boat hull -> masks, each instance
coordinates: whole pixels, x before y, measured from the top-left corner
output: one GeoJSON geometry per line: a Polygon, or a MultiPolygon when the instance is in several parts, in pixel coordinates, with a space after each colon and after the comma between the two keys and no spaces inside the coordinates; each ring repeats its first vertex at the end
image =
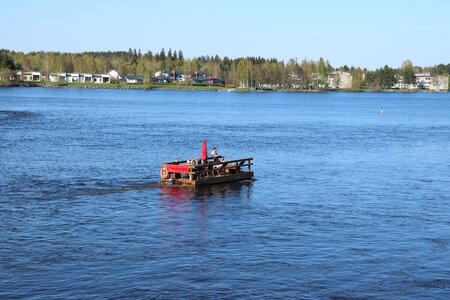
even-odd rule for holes
{"type": "Polygon", "coordinates": [[[184,185],[197,187],[200,186],[216,184],[231,182],[236,181],[249,180],[253,180],[253,172],[244,172],[242,173],[229,175],[212,177],[208,177],[201,179],[195,180],[191,180],[186,178],[178,179],[165,179],[160,182],[171,185],[175,184],[178,185],[184,185]]]}

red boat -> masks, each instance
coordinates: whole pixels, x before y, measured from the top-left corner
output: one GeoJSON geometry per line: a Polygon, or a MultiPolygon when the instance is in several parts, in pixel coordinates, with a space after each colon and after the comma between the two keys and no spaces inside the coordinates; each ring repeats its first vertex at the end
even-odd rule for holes
{"type": "Polygon", "coordinates": [[[161,183],[173,185],[175,184],[182,185],[197,186],[221,183],[244,180],[253,180],[253,172],[251,171],[251,167],[253,158],[248,158],[225,161],[223,156],[217,156],[215,157],[209,157],[204,160],[196,160],[196,159],[180,161],[176,161],[162,164],[162,168],[160,171],[161,183]]]}

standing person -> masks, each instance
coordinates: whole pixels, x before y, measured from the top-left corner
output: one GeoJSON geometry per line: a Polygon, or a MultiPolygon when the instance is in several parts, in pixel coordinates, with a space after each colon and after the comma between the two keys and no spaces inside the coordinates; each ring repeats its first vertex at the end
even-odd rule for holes
{"type": "Polygon", "coordinates": [[[383,114],[383,107],[381,106],[380,110],[380,114],[383,114]]]}
{"type": "Polygon", "coordinates": [[[216,147],[214,147],[211,153],[212,158],[213,156],[213,161],[216,162],[217,162],[218,158],[217,150],[216,147]]]}

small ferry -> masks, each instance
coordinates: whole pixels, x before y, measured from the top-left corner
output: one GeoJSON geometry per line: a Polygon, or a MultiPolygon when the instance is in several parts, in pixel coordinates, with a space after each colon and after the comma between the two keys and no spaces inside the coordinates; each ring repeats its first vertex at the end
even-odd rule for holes
{"type": "Polygon", "coordinates": [[[247,158],[225,161],[224,156],[220,156],[206,157],[206,141],[204,141],[200,160],[195,159],[179,161],[177,160],[167,163],[163,163],[160,171],[161,183],[171,185],[185,185],[197,187],[199,186],[245,180],[252,180],[254,175],[251,169],[253,158],[247,158]]]}
{"type": "Polygon", "coordinates": [[[248,158],[225,161],[223,156],[219,156],[215,158],[209,156],[203,163],[200,161],[195,159],[191,160],[177,161],[162,164],[162,168],[160,171],[161,183],[173,185],[187,185],[196,187],[198,186],[228,182],[253,179],[253,173],[251,170],[252,162],[253,158],[248,158]],[[217,160],[217,158],[222,159],[224,160],[217,160]]]}

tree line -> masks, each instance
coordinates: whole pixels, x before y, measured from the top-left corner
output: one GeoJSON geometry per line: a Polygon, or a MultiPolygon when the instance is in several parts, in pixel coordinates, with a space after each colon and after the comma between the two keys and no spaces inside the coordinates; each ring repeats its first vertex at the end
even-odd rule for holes
{"type": "Polygon", "coordinates": [[[214,55],[207,55],[190,58],[185,58],[182,50],[174,50],[170,49],[166,52],[164,48],[154,53],[150,50],[143,54],[140,49],[131,49],[127,51],[113,51],[76,53],[48,52],[42,51],[25,53],[0,49],[0,69],[3,75],[2,79],[7,78],[6,73],[17,70],[32,71],[39,71],[47,76],[51,73],[59,72],[76,73],[106,73],[113,69],[121,74],[142,75],[148,83],[157,71],[164,70],[175,71],[187,74],[197,71],[204,71],[208,76],[225,79],[227,86],[242,87],[256,87],[264,85],[278,86],[282,88],[320,89],[327,88],[327,75],[333,71],[342,71],[349,72],[353,77],[352,89],[375,88],[387,89],[394,85],[400,74],[403,78],[404,83],[415,83],[415,73],[422,72],[429,72],[433,75],[450,75],[450,64],[442,64],[431,67],[421,67],[413,66],[412,61],[406,60],[398,70],[387,66],[371,71],[365,68],[344,66],[334,67],[325,59],[312,60],[304,59],[298,63],[296,59],[291,59],[286,62],[274,58],[250,57],[231,58],[214,55]]]}

